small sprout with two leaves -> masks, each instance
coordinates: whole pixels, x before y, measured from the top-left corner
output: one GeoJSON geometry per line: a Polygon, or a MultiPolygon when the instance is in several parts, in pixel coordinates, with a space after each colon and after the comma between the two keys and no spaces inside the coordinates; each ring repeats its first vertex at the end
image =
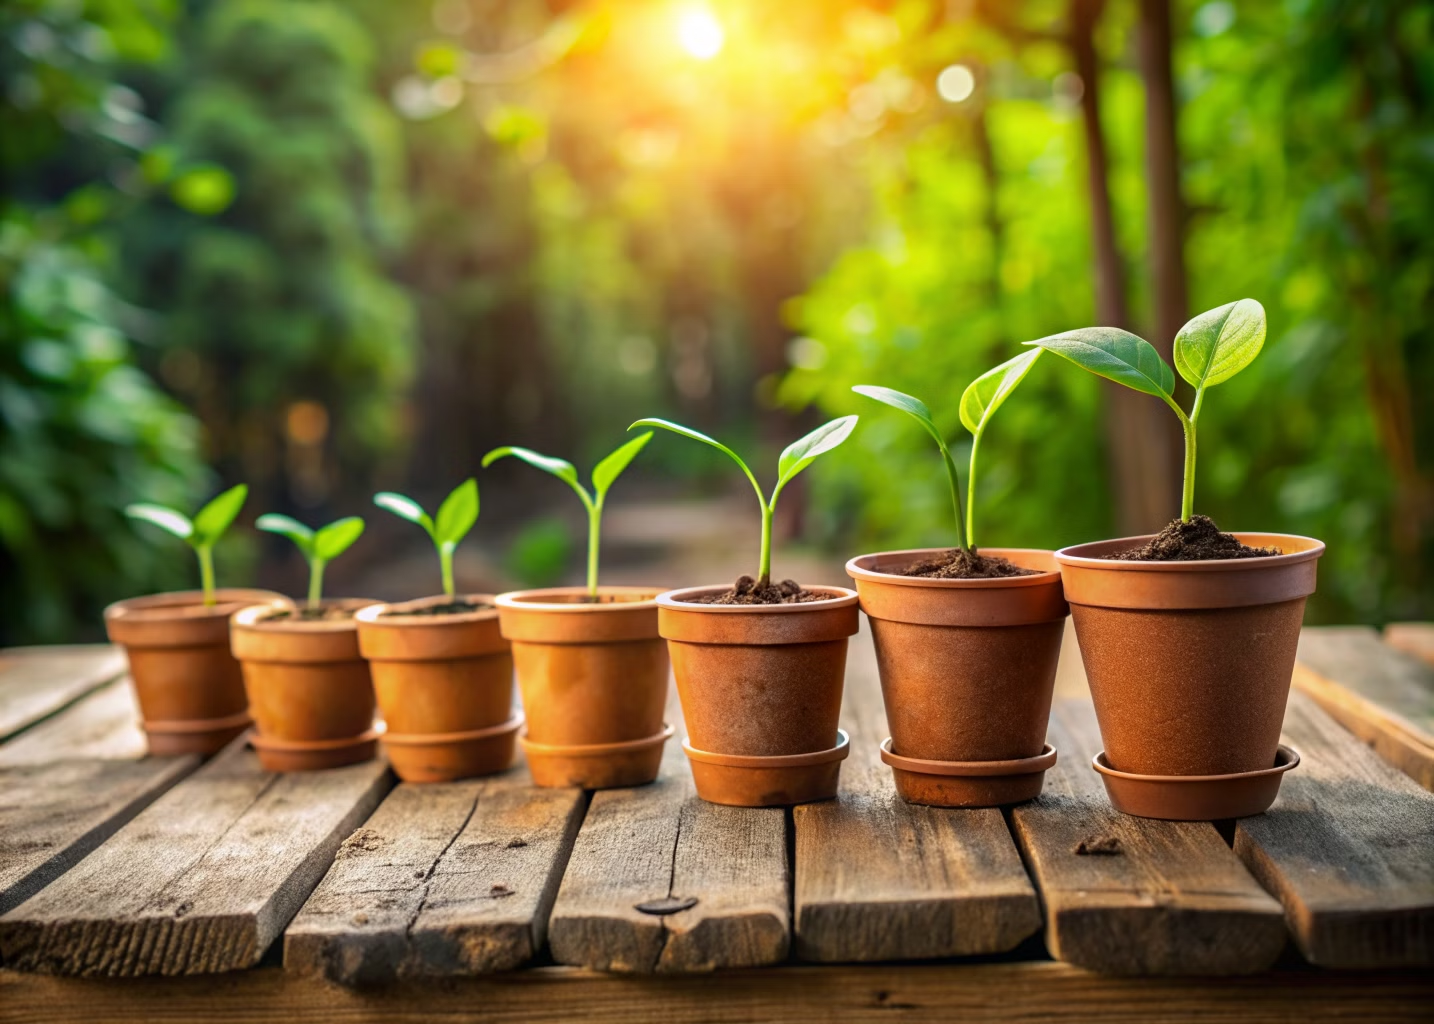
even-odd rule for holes
{"type": "Polygon", "coordinates": [[[601,519],[607,493],[615,481],[650,440],[653,433],[648,432],[629,441],[602,459],[594,468],[591,475],[591,493],[581,485],[576,468],[565,460],[543,455],[526,448],[506,446],[492,450],[483,457],[482,466],[486,468],[499,459],[508,456],[516,457],[530,465],[554,476],[568,484],[579,496],[588,514],[589,528],[587,571],[587,589],[589,598],[595,600],[598,595],[598,575],[601,519]]]}
{"type": "Polygon", "coordinates": [[[455,598],[455,587],[453,571],[453,556],[457,546],[472,528],[479,516],[479,497],[476,481],[470,477],[453,490],[440,505],[436,515],[432,517],[413,499],[394,492],[382,492],[374,496],[374,503],[402,518],[421,526],[435,544],[440,560],[442,583],[445,595],[451,600],[455,598]]]}
{"type": "Polygon", "coordinates": [[[127,506],[124,511],[128,517],[156,525],[188,543],[196,553],[200,566],[204,606],[211,607],[217,603],[212,553],[214,546],[229,528],[241,510],[248,493],[247,485],[240,484],[221,493],[199,510],[192,520],[176,510],[150,503],[138,503],[127,506]]]}
{"type": "Polygon", "coordinates": [[[976,555],[975,504],[978,453],[983,435],[994,414],[1024,378],[1040,356],[1041,349],[1016,356],[984,373],[968,386],[962,396],[959,408],[960,420],[973,437],[969,462],[964,522],[957,469],[946,442],[926,405],[916,398],[888,388],[869,385],[857,385],[851,390],[906,412],[923,425],[938,445],[946,468],[953,506],[958,544],[968,555],[976,555]]]}
{"type": "Polygon", "coordinates": [[[771,585],[770,572],[773,517],[779,496],[787,484],[821,455],[839,446],[850,436],[858,421],[858,416],[849,415],[829,421],[788,446],[781,454],[778,464],[778,479],[768,500],[754,475],[745,462],[729,448],[712,438],[695,430],[659,418],[648,418],[637,421],[627,428],[656,427],[702,442],[721,451],[737,463],[753,487],[759,501],[762,519],[761,544],[757,588],[764,590],[771,585]]]}
{"type": "Polygon", "coordinates": [[[1199,314],[1182,327],[1174,340],[1173,353],[1180,375],[1196,389],[1191,411],[1188,416],[1174,399],[1175,375],[1152,345],[1134,334],[1112,327],[1088,327],[1025,343],[1056,353],[1088,371],[1164,401],[1177,415],[1184,431],[1185,449],[1181,520],[1188,523],[1192,517],[1196,463],[1196,431],[1206,389],[1231,378],[1249,365],[1260,352],[1266,335],[1266,313],[1261,304],[1253,299],[1242,299],[1199,314]]]}
{"type": "Polygon", "coordinates": [[[312,529],[285,515],[271,513],[260,516],[255,524],[258,529],[288,537],[299,549],[310,565],[310,581],[307,598],[307,608],[313,612],[321,607],[323,575],[326,564],[347,550],[363,533],[365,524],[361,518],[353,516],[343,518],[316,530],[312,529]]]}

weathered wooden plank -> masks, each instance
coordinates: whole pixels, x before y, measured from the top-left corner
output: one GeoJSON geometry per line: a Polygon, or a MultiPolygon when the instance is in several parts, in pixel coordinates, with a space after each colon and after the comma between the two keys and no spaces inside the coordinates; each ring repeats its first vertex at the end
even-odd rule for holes
{"type": "Polygon", "coordinates": [[[0,915],[13,908],[62,875],[198,765],[198,757],[182,757],[119,764],[96,761],[70,761],[54,764],[0,769],[0,890],[0,915]]]}
{"type": "Polygon", "coordinates": [[[1428,789],[1434,790],[1434,667],[1382,642],[1372,627],[1311,627],[1302,632],[1293,683],[1327,712],[1386,759],[1428,789]]]}
{"type": "Polygon", "coordinates": [[[1422,623],[1391,623],[1386,625],[1383,631],[1383,640],[1395,648],[1420,658],[1427,664],[1434,666],[1434,623],[1422,623]]]}
{"type": "Polygon", "coordinates": [[[822,961],[873,961],[968,955],[1010,950],[1040,928],[1038,901],[999,809],[957,810],[910,805],[897,796],[889,768],[879,760],[879,745],[888,734],[869,630],[864,627],[851,643],[842,720],[852,742],[837,800],[794,807],[796,949],[801,958],[822,961]]]}
{"type": "Polygon", "coordinates": [[[72,870],[0,919],[0,959],[10,967],[41,972],[107,976],[217,972],[253,966],[282,930],[323,875],[341,841],[371,813],[392,783],[385,761],[375,761],[329,771],[287,775],[267,774],[241,739],[133,819],[72,870]]]}
{"type": "Polygon", "coordinates": [[[398,785],[370,819],[345,841],[326,877],[285,932],[285,968],[324,975],[345,985],[383,983],[399,977],[477,973],[511,969],[534,959],[545,943],[547,919],[587,801],[581,789],[536,789],[521,765],[499,777],[437,785],[398,785]]]}
{"type": "Polygon", "coordinates": [[[1041,894],[1046,920],[1045,944],[1053,957],[1085,968],[1114,974],[1249,974],[1268,969],[1285,947],[1287,935],[1280,905],[1262,889],[1210,824],[1153,821],[1121,814],[1112,808],[1090,761],[1102,744],[1090,701],[1067,698],[1054,703],[1050,734],[1061,758],[1047,776],[1042,797],[1011,810],[1011,825],[1041,894]]]}
{"type": "Polygon", "coordinates": [[[26,730],[0,746],[0,767],[47,764],[65,760],[136,760],[145,756],[147,747],[132,686],[127,677],[103,685],[57,713],[26,730]]]}
{"type": "MultiPolygon", "coordinates": [[[[552,957],[561,963],[620,972],[684,972],[775,963],[786,958],[790,940],[786,814],[781,808],[733,808],[707,804],[697,797],[680,743],[675,737],[667,746],[658,780],[648,786],[594,793],[561,884],[548,928],[552,957]],[[639,905],[696,901],[670,914],[639,911],[639,905]]],[[[680,706],[673,691],[669,696],[668,719],[683,735],[680,706]]]]}
{"type": "Polygon", "coordinates": [[[1296,942],[1311,963],[1332,967],[1434,966],[1434,796],[1376,756],[1299,691],[1291,695],[1285,723],[1285,739],[1303,753],[1300,767],[1285,776],[1276,804],[1265,814],[1238,821],[1233,848],[1264,886],[1280,899],[1296,942]]]}
{"type": "Polygon", "coordinates": [[[144,1024],[160,1020],[247,1024],[300,1021],[330,1024],[543,1024],[581,1020],[587,1024],[710,1024],[714,1022],[764,1021],[773,1024],[872,1024],[900,1019],[935,1024],[1066,1022],[1114,1024],[1170,1024],[1195,1020],[1211,1024],[1267,1024],[1271,1022],[1390,1024],[1428,1023],[1434,988],[1429,972],[1346,972],[1290,970],[1222,980],[1110,977],[1049,961],[1034,962],[855,965],[842,968],[795,966],[640,979],[560,967],[433,983],[412,981],[377,990],[352,991],[291,972],[263,968],[214,977],[124,980],[58,978],[0,972],[0,1017],[18,1024],[144,1024]]]}
{"type": "Polygon", "coordinates": [[[110,645],[71,645],[11,648],[0,651],[0,742],[60,709],[90,691],[124,673],[127,664],[121,649],[110,645]]]}

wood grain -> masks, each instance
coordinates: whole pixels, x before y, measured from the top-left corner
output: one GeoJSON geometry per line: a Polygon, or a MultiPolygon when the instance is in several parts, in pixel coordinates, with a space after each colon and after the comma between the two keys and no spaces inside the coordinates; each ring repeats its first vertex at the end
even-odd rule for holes
{"type": "Polygon", "coordinates": [[[1296,942],[1309,961],[1322,966],[1359,968],[1434,965],[1434,796],[1391,767],[1337,724],[1303,693],[1292,692],[1285,722],[1285,740],[1302,752],[1302,765],[1285,776],[1277,802],[1266,814],[1238,821],[1233,848],[1263,885],[1280,899],[1296,942]]]}
{"type": "Polygon", "coordinates": [[[775,963],[786,958],[790,942],[786,815],[780,808],[731,808],[707,804],[697,797],[678,737],[683,736],[680,708],[674,690],[669,695],[668,718],[678,733],[667,745],[658,779],[649,786],[594,792],[558,893],[548,929],[552,957],[560,963],[620,972],[686,972],[775,963]],[[690,908],[662,915],[639,911],[637,905],[672,897],[697,899],[690,908]]]}
{"type": "Polygon", "coordinates": [[[100,760],[136,760],[145,756],[147,747],[132,686],[126,677],[105,684],[48,718],[44,719],[0,746],[0,767],[47,764],[70,759],[100,760]]]}
{"type": "Polygon", "coordinates": [[[242,738],[134,818],[74,868],[0,920],[0,957],[9,967],[42,972],[107,976],[217,972],[253,966],[280,933],[324,874],[339,844],[369,815],[392,784],[385,761],[377,761],[321,772],[277,776],[263,771],[242,738]]]}
{"type": "Polygon", "coordinates": [[[52,646],[0,649],[0,743],[125,672],[126,663],[122,649],[109,645],[52,646]]]}
{"type": "Polygon", "coordinates": [[[1420,658],[1429,665],[1434,666],[1434,623],[1391,623],[1386,625],[1383,631],[1384,641],[1395,648],[1420,658]]]}
{"type": "Polygon", "coordinates": [[[346,985],[373,984],[403,977],[477,973],[511,969],[532,960],[543,949],[549,912],[587,802],[582,790],[535,788],[521,765],[499,777],[442,784],[397,786],[372,817],[343,843],[329,872],[285,933],[284,960],[287,969],[320,974],[346,985]]]}
{"type": "Polygon", "coordinates": [[[878,961],[992,953],[1010,950],[1041,927],[1038,901],[999,809],[954,810],[910,805],[897,796],[889,769],[879,759],[879,745],[888,734],[869,630],[864,628],[851,644],[841,723],[850,735],[851,752],[843,767],[838,799],[794,808],[796,950],[803,959],[822,961],[878,961]]]}
{"type": "Polygon", "coordinates": [[[1249,974],[1267,969],[1278,957],[1288,938],[1280,906],[1258,885],[1211,824],[1154,821],[1121,814],[1112,808],[1090,759],[1102,748],[1094,711],[1089,701],[1066,698],[1055,702],[1049,736],[1059,752],[1059,762],[1047,775],[1042,797],[1011,809],[1011,825],[1042,896],[1046,921],[1045,944],[1053,957],[1091,970],[1119,974],[1249,974]]]}

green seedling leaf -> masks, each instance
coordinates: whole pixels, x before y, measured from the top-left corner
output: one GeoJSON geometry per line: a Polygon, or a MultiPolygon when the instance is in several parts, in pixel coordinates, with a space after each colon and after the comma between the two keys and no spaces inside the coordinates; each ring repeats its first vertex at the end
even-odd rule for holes
{"type": "Polygon", "coordinates": [[[858,385],[851,388],[854,392],[876,400],[907,413],[919,422],[935,441],[940,451],[947,474],[955,519],[955,530],[958,542],[963,548],[968,547],[969,542],[963,533],[963,516],[957,471],[946,442],[926,405],[915,397],[886,387],[871,385],[858,385]]]}
{"type": "Polygon", "coordinates": [[[653,433],[649,431],[629,441],[601,460],[592,470],[592,486],[600,501],[612,485],[637,455],[651,440],[653,433]]]}
{"type": "Polygon", "coordinates": [[[737,463],[757,491],[758,495],[765,501],[765,496],[748,466],[734,451],[709,436],[690,428],[658,418],[639,419],[628,427],[629,431],[639,427],[654,427],[669,431],[691,439],[699,441],[717,449],[737,463]]]}
{"type": "Polygon", "coordinates": [[[1247,367],[1261,351],[1266,335],[1266,315],[1262,305],[1253,299],[1241,299],[1200,314],[1184,325],[1174,340],[1174,358],[1176,367],[1183,378],[1199,390],[1225,381],[1247,367]]]}
{"type": "Polygon", "coordinates": [[[1146,394],[1166,398],[1173,394],[1175,381],[1174,373],[1151,344],[1135,335],[1116,328],[1091,326],[1024,343],[1051,351],[1094,373],[1146,394]]]}
{"type": "Polygon", "coordinates": [[[291,540],[307,558],[311,559],[315,556],[314,533],[310,528],[288,516],[270,513],[262,515],[256,520],[255,526],[260,530],[284,536],[291,540]]]}
{"type": "Polygon", "coordinates": [[[380,492],[374,496],[374,504],[393,513],[401,518],[421,526],[432,537],[435,531],[433,520],[417,502],[406,496],[393,492],[380,492]]]}
{"type": "Polygon", "coordinates": [[[351,516],[338,520],[323,527],[313,534],[313,556],[325,562],[333,560],[345,551],[362,535],[365,525],[361,517],[351,516]]]}
{"type": "Polygon", "coordinates": [[[476,481],[470,477],[453,490],[440,506],[435,521],[435,538],[439,544],[455,547],[473,527],[479,515],[479,496],[476,481]]]}
{"type": "Polygon", "coordinates": [[[969,385],[962,396],[959,409],[961,421],[968,431],[975,435],[983,429],[990,418],[1036,363],[1044,349],[1036,348],[1015,357],[984,373],[969,385]]]}
{"type": "Polygon", "coordinates": [[[581,489],[575,467],[570,463],[564,460],[540,454],[529,449],[513,446],[504,446],[491,451],[484,456],[481,465],[485,469],[498,459],[507,456],[514,456],[531,465],[563,480],[571,486],[581,489]]]}
{"type": "Polygon", "coordinates": [[[241,510],[248,494],[247,484],[240,484],[218,495],[202,508],[194,517],[192,543],[198,546],[213,546],[229,528],[241,510]]]}
{"type": "Polygon", "coordinates": [[[161,528],[182,540],[190,541],[195,529],[190,519],[177,511],[156,504],[146,503],[135,503],[127,506],[124,511],[126,516],[138,520],[148,522],[161,528]]]}
{"type": "Polygon", "coordinates": [[[858,415],[848,415],[827,422],[787,447],[779,458],[778,470],[779,478],[773,497],[794,477],[814,462],[817,457],[839,446],[850,436],[858,421],[858,415]]]}

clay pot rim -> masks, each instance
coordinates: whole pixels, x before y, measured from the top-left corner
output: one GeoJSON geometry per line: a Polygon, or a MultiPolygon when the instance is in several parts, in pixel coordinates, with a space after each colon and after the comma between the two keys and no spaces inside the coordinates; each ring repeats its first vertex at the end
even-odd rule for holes
{"type": "Polygon", "coordinates": [[[430,746],[475,741],[499,737],[516,731],[525,723],[525,716],[520,710],[506,721],[497,725],[474,730],[446,733],[386,733],[383,738],[385,744],[408,747],[430,746]]]}
{"type": "MultiPolygon", "coordinates": [[[[1060,568],[1029,575],[983,579],[944,579],[907,576],[873,570],[857,563],[892,556],[910,556],[913,562],[922,556],[943,553],[953,549],[949,547],[890,550],[855,556],[846,563],[845,570],[851,578],[892,585],[966,590],[1003,589],[1047,585],[1060,580],[1060,568]]],[[[1050,549],[1010,548],[986,548],[982,551],[1008,558],[1012,554],[1041,554],[1055,556],[1050,549]]]]}
{"type": "MultiPolygon", "coordinates": [[[[273,609],[274,604],[251,604],[233,613],[230,623],[234,629],[261,632],[299,634],[325,634],[357,630],[357,611],[383,603],[365,598],[335,598],[322,601],[321,607],[333,607],[352,608],[356,614],[346,619],[305,621],[301,619],[287,620],[260,620],[260,615],[273,609]]],[[[298,604],[291,601],[289,607],[298,608],[298,604]]]]}
{"type": "Polygon", "coordinates": [[[1109,766],[1104,749],[1092,757],[1092,768],[1102,775],[1129,782],[1162,785],[1173,783],[1182,784],[1193,784],[1229,782],[1282,774],[1295,768],[1300,764],[1301,756],[1297,748],[1282,743],[1277,746],[1276,763],[1273,767],[1246,772],[1211,775],[1155,775],[1124,772],[1109,766]]]}
{"type": "Polygon", "coordinates": [[[519,742],[525,752],[529,752],[542,756],[581,757],[594,757],[633,752],[664,744],[676,733],[672,724],[664,723],[662,730],[652,735],[634,740],[597,744],[573,745],[556,745],[539,743],[531,740],[525,735],[519,738],[519,742]]]}
{"type": "Polygon", "coordinates": [[[839,728],[837,732],[837,745],[824,750],[784,755],[740,755],[703,751],[693,747],[687,737],[683,741],[683,749],[690,759],[713,765],[736,768],[764,769],[808,767],[846,759],[850,752],[850,741],[846,731],[839,728]]]}
{"type": "Polygon", "coordinates": [[[588,595],[587,587],[573,586],[510,591],[499,594],[493,599],[497,607],[544,613],[587,614],[614,613],[655,608],[658,596],[667,591],[659,587],[625,586],[598,586],[598,593],[618,595],[646,595],[635,600],[595,603],[542,600],[546,597],[588,595]]]}
{"type": "Polygon", "coordinates": [[[678,595],[694,596],[703,594],[724,593],[732,589],[731,583],[683,588],[661,592],[655,599],[658,606],[682,612],[728,614],[788,614],[823,610],[854,605],[859,601],[857,592],[847,588],[830,585],[804,586],[806,591],[831,594],[828,598],[811,602],[784,604],[744,605],[721,605],[698,603],[682,600],[678,595]]]}
{"type": "Polygon", "coordinates": [[[981,777],[1026,775],[1044,772],[1054,766],[1057,760],[1057,751],[1049,742],[1045,743],[1040,754],[1025,758],[990,761],[944,761],[914,758],[894,753],[892,749],[892,737],[888,736],[880,746],[880,756],[883,763],[900,770],[925,775],[981,777]]]}
{"type": "Polygon", "coordinates": [[[1055,551],[1054,556],[1060,565],[1089,569],[1142,572],[1204,572],[1243,571],[1287,566],[1319,559],[1327,547],[1322,541],[1305,536],[1288,534],[1234,531],[1232,535],[1249,546],[1274,546],[1284,548],[1292,541],[1298,549],[1271,556],[1193,561],[1124,561],[1090,554],[1090,549],[1121,550],[1140,546],[1153,538],[1154,534],[1090,542],[1065,547],[1055,551]]]}
{"type": "Polygon", "coordinates": [[[166,734],[187,734],[216,731],[249,725],[252,720],[247,709],[232,715],[215,718],[204,719],[142,720],[142,726],[145,731],[166,734]]]}
{"type": "Polygon", "coordinates": [[[158,622],[173,617],[176,610],[184,610],[183,619],[194,621],[233,616],[238,611],[255,605],[291,607],[294,603],[282,594],[260,588],[216,588],[216,605],[203,606],[203,590],[172,591],[133,597],[113,602],[104,609],[103,618],[106,623],[118,620],[158,622]],[[225,600],[225,594],[234,595],[233,599],[225,600]]]}
{"type": "Polygon", "coordinates": [[[286,751],[301,752],[319,752],[343,749],[373,742],[384,737],[385,727],[383,723],[375,723],[374,727],[356,736],[322,740],[284,740],[263,735],[256,730],[249,735],[248,742],[252,747],[282,752],[286,751]]]}
{"type": "Polygon", "coordinates": [[[383,628],[408,628],[430,626],[457,625],[491,620],[498,615],[495,595],[483,593],[464,593],[450,598],[446,595],[437,595],[401,602],[366,604],[353,614],[353,621],[383,628]],[[451,602],[460,599],[489,606],[466,612],[455,612],[429,616],[388,616],[389,612],[417,609],[431,605],[451,602]]]}

